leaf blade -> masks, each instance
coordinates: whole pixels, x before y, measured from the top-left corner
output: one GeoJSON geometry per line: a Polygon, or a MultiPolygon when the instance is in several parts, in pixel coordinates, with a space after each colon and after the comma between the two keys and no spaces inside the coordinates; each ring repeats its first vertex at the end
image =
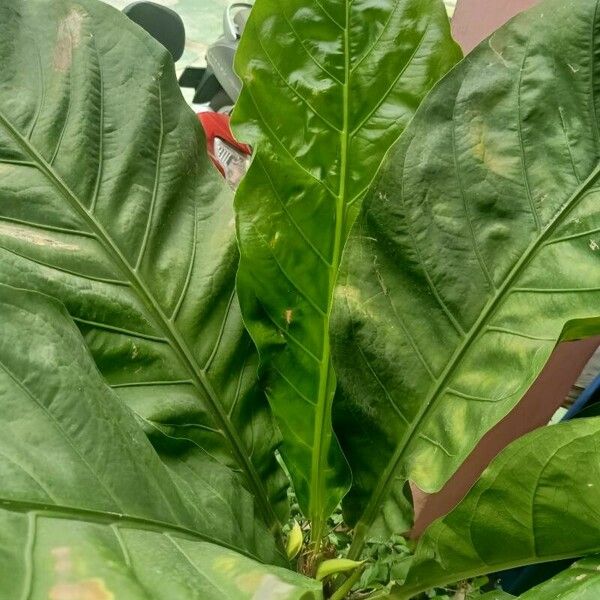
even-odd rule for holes
{"type": "Polygon", "coordinates": [[[276,555],[274,541],[256,518],[251,497],[225,468],[215,462],[210,471],[204,466],[213,486],[181,484],[157,455],[131,413],[103,381],[79,333],[62,306],[49,297],[0,285],[2,336],[0,343],[0,384],[4,435],[0,441],[0,512],[1,594],[7,597],[47,598],[52,596],[93,594],[109,598],[114,590],[133,598],[160,598],[166,595],[183,600],[194,598],[251,598],[264,584],[278,588],[284,598],[320,598],[320,592],[315,584],[282,569],[263,566],[262,561],[286,562],[276,555]],[[233,509],[243,517],[236,520],[233,509]]]}
{"type": "Polygon", "coordinates": [[[181,98],[170,59],[159,45],[115,10],[100,3],[38,2],[34,6],[12,1],[2,3],[2,20],[3,92],[0,96],[0,161],[4,172],[0,210],[0,251],[3,256],[0,279],[12,285],[43,291],[60,299],[81,328],[101,370],[125,401],[133,405],[147,424],[149,435],[169,454],[204,448],[221,463],[237,469],[255,495],[265,519],[273,528],[285,513],[285,478],[279,470],[273,452],[279,442],[265,400],[253,381],[256,357],[242,322],[234,289],[237,258],[230,197],[207,160],[199,125],[181,98]],[[139,66],[132,72],[133,57],[139,58],[139,66]],[[40,64],[38,73],[27,64],[40,64]]]}
{"type": "MultiPolygon", "coordinates": [[[[593,506],[596,494],[593,474],[598,471],[597,456],[589,450],[597,444],[599,419],[589,418],[542,428],[512,443],[495,459],[463,501],[447,515],[430,526],[420,541],[406,583],[406,589],[398,588],[403,597],[411,597],[417,584],[427,585],[424,580],[445,577],[461,579],[466,570],[483,573],[523,565],[597,553],[597,542],[589,526],[597,521],[593,506]],[[568,506],[563,503],[567,489],[578,499],[568,506]],[[450,538],[456,543],[461,532],[467,535],[450,551],[446,544],[450,538]],[[569,482],[571,487],[560,490],[555,486],[560,480],[569,482]],[[459,526],[458,519],[465,519],[467,512],[471,515],[459,526]],[[491,544],[489,540],[498,540],[499,544],[491,544]],[[570,461],[577,456],[578,463],[570,461]],[[482,535],[488,536],[485,544],[482,535]]],[[[568,584],[572,579],[567,575],[563,580],[568,584]]]]}
{"type": "Polygon", "coordinates": [[[518,597],[524,600],[541,600],[546,597],[557,597],[560,593],[560,597],[566,600],[578,598],[582,600],[586,600],[594,598],[598,593],[600,584],[600,580],[598,576],[598,556],[583,559],[578,561],[557,575],[522,594],[518,597]]]}
{"type": "Polygon", "coordinates": [[[331,427],[331,405],[337,381],[330,361],[329,322],[334,286],[347,234],[365,192],[390,144],[401,132],[432,83],[458,59],[459,50],[451,40],[443,6],[436,2],[421,3],[408,1],[368,3],[298,1],[286,4],[265,0],[255,4],[237,54],[237,69],[244,83],[234,114],[237,136],[255,146],[254,161],[236,193],[237,228],[242,253],[237,286],[245,322],[259,350],[268,396],[284,436],[283,456],[290,469],[301,507],[313,523],[313,538],[320,540],[325,519],[348,489],[348,471],[331,427]]]}
{"type": "Polygon", "coordinates": [[[358,482],[346,503],[346,513],[360,531],[352,553],[356,557],[369,530],[385,536],[411,527],[412,510],[404,492],[409,479],[426,492],[438,491],[486,431],[509,412],[534,381],[558,341],[592,335],[598,330],[594,305],[594,249],[570,243],[571,228],[594,220],[591,199],[596,192],[599,170],[593,86],[595,68],[579,44],[595,21],[596,2],[584,3],[572,14],[550,2],[519,16],[486,40],[435,87],[400,141],[390,154],[347,249],[333,328],[342,393],[336,408],[337,428],[358,482]],[[567,19],[572,27],[568,35],[552,31],[554,20],[567,19]],[[371,463],[359,455],[358,448],[378,448],[371,463]],[[566,263],[582,265],[579,278],[563,267],[566,263]],[[581,285],[585,264],[592,284],[581,285]]]}

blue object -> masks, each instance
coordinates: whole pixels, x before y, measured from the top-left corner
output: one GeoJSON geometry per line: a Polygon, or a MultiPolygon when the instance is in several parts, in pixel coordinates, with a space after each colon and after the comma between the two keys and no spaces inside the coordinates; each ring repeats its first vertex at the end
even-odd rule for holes
{"type": "Polygon", "coordinates": [[[594,404],[597,404],[600,400],[600,374],[595,377],[595,378],[581,394],[569,409],[561,421],[563,421],[578,417],[583,410],[594,404]]]}
{"type": "MultiPolygon", "coordinates": [[[[544,563],[502,571],[490,577],[493,580],[499,581],[503,590],[510,594],[519,595],[552,577],[571,565],[577,559],[568,559],[548,563],[544,563]]],[[[600,373],[593,380],[577,399],[564,415],[561,421],[565,421],[577,418],[582,418],[587,416],[600,415],[600,373]]]]}

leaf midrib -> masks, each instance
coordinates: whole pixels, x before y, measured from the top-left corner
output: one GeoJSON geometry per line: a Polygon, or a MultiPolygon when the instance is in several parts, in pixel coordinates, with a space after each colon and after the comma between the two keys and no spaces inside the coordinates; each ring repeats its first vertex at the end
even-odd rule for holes
{"type": "Polygon", "coordinates": [[[260,562],[263,562],[259,557],[246,549],[238,547],[227,542],[185,527],[145,517],[137,517],[132,515],[59,504],[50,504],[0,497],[0,510],[26,514],[33,513],[43,517],[68,519],[80,522],[98,523],[104,525],[123,524],[130,525],[135,529],[158,533],[173,532],[194,539],[232,550],[260,562]]]}
{"type": "Polygon", "coordinates": [[[189,348],[172,322],[164,313],[136,271],[131,266],[118,248],[112,241],[104,228],[88,211],[62,179],[37,151],[0,111],[0,121],[12,137],[33,160],[36,166],[88,225],[99,242],[131,283],[132,287],[166,335],[169,344],[192,377],[195,387],[205,393],[214,414],[223,427],[225,437],[229,442],[239,463],[244,470],[267,523],[274,530],[278,530],[278,520],[269,501],[259,476],[249,458],[242,442],[222,408],[215,392],[204,370],[197,365],[189,348]]]}
{"type": "Polygon", "coordinates": [[[508,275],[503,283],[481,312],[480,316],[453,355],[427,397],[412,426],[398,445],[386,469],[380,478],[373,494],[355,530],[356,534],[349,552],[349,558],[356,558],[362,550],[367,532],[376,517],[382,502],[387,493],[399,463],[417,432],[421,423],[442,394],[448,381],[460,363],[462,358],[478,338],[483,328],[504,300],[510,288],[546,240],[569,213],[600,174],[600,161],[584,181],[579,185],[564,206],[530,245],[508,275]]]}
{"type": "Polygon", "coordinates": [[[349,79],[351,74],[349,29],[350,25],[350,0],[345,1],[345,25],[343,29],[344,45],[344,82],[342,86],[342,130],[338,131],[340,139],[340,178],[338,192],[335,199],[335,219],[334,244],[331,262],[328,266],[328,303],[327,312],[323,320],[323,350],[319,372],[319,388],[316,408],[317,413],[315,437],[316,443],[313,449],[311,486],[315,494],[318,509],[311,516],[312,526],[317,534],[310,539],[318,545],[322,535],[322,508],[325,504],[321,494],[326,492],[324,481],[326,437],[334,440],[334,433],[324,426],[328,414],[331,410],[330,402],[328,402],[330,374],[333,369],[331,354],[329,330],[334,298],[334,291],[340,266],[342,249],[344,244],[343,235],[345,229],[346,207],[346,190],[348,167],[349,117],[349,79]]]}
{"type": "Polygon", "coordinates": [[[477,569],[465,569],[461,571],[452,573],[451,576],[440,576],[422,583],[405,585],[400,585],[392,592],[391,599],[396,600],[408,600],[429,589],[443,585],[472,578],[490,574],[491,571],[497,572],[530,565],[535,564],[545,563],[574,558],[580,558],[583,554],[588,555],[595,554],[600,551],[600,542],[598,546],[585,550],[574,551],[570,553],[545,555],[541,556],[536,555],[514,561],[510,561],[487,564],[477,569]]]}

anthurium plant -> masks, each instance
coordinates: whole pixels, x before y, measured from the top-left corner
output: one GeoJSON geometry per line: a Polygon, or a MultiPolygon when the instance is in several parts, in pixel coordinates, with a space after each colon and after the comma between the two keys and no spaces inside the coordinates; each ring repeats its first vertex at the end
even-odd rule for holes
{"type": "MultiPolygon", "coordinates": [[[[12,599],[301,600],[418,597],[425,592],[516,566],[568,558],[581,560],[524,595],[523,599],[596,598],[600,589],[600,421],[597,416],[542,428],[511,444],[495,459],[456,509],[429,527],[412,549],[402,541],[414,521],[409,482],[430,493],[441,489],[489,429],[513,409],[541,371],[557,342],[600,334],[600,32],[598,0],[547,0],[508,23],[461,61],[442,0],[256,0],[235,61],[244,86],[232,118],[236,135],[255,149],[251,164],[234,197],[211,166],[198,122],[179,92],[172,61],[161,46],[117,11],[96,0],[0,0],[0,422],[0,598],[12,599]],[[375,576],[374,557],[385,555],[385,577],[375,576]]],[[[512,598],[493,588],[480,598],[512,598]]]]}

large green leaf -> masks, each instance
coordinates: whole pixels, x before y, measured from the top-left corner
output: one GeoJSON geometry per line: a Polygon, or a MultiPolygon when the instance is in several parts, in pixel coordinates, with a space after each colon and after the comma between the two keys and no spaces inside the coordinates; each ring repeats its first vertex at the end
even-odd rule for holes
{"type": "Polygon", "coordinates": [[[598,117],[600,50],[596,0],[566,3],[561,0],[548,0],[499,30],[468,56],[433,89],[398,144],[390,152],[347,245],[332,326],[335,362],[341,394],[334,410],[335,427],[353,471],[354,485],[345,507],[348,520],[357,525],[352,557],[359,554],[367,532],[385,536],[408,529],[413,515],[405,494],[409,478],[427,493],[439,490],[486,432],[515,406],[543,368],[557,341],[588,336],[600,330],[600,221],[598,185],[600,142],[598,117]]]}
{"type": "Polygon", "coordinates": [[[525,436],[508,446],[491,464],[468,494],[455,509],[429,527],[420,540],[405,585],[398,590],[398,598],[410,598],[420,590],[469,577],[523,565],[597,553],[600,549],[600,514],[598,510],[600,499],[600,418],[591,418],[545,427],[525,436]]]}
{"type": "Polygon", "coordinates": [[[132,414],[104,382],[86,348],[80,334],[61,305],[45,296],[0,285],[0,440],[0,597],[7,599],[140,599],[215,600],[251,598],[297,599],[321,597],[317,584],[280,568],[263,566],[257,559],[279,562],[271,536],[255,519],[251,497],[221,464],[205,465],[203,481],[191,486],[179,480],[161,461],[132,414]]]}
{"type": "MultiPolygon", "coordinates": [[[[519,600],[596,600],[600,595],[600,560],[598,556],[593,556],[579,561],[550,579],[538,585],[526,592],[518,596],[519,600]]],[[[512,600],[518,597],[501,590],[494,590],[479,596],[477,600],[512,600]]],[[[402,598],[401,594],[391,593],[390,600],[402,598]]]]}
{"type": "Polygon", "coordinates": [[[554,577],[519,596],[519,600],[597,600],[600,595],[600,558],[596,556],[580,560],[554,577]]]}
{"type": "Polygon", "coordinates": [[[196,448],[199,458],[209,455],[240,472],[267,522],[272,525],[285,510],[285,478],[278,468],[273,452],[278,442],[267,403],[256,387],[257,355],[244,329],[234,289],[238,257],[231,196],[208,160],[197,119],[181,97],[170,56],[161,46],[116,10],[93,0],[0,0],[0,282],[40,290],[61,300],[80,327],[103,375],[145,422],[164,455],[178,455],[196,448]]]}
{"type": "Polygon", "coordinates": [[[255,157],[236,195],[237,224],[242,256],[237,285],[246,324],[257,345],[265,372],[267,393],[284,435],[283,451],[302,508],[313,522],[313,538],[319,540],[324,520],[348,488],[349,472],[331,428],[331,405],[337,382],[330,362],[329,317],[338,268],[346,237],[364,194],[390,144],[399,136],[428,89],[458,60],[460,51],[451,38],[447,18],[440,0],[292,0],[257,0],[240,45],[236,65],[244,84],[234,115],[238,137],[255,145],[255,157]]]}

